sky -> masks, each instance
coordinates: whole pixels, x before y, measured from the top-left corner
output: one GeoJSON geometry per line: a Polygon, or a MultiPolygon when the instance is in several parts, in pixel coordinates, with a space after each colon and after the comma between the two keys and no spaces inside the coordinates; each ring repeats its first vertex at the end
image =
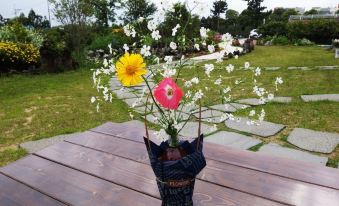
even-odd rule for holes
{"type": "MultiPolygon", "coordinates": [[[[0,14],[6,18],[10,18],[15,16],[15,9],[18,14],[22,12],[27,14],[32,7],[35,10],[37,14],[44,16],[48,16],[48,9],[47,0],[0,0],[0,14]]],[[[269,9],[273,9],[277,7],[285,7],[289,8],[294,7],[303,7],[307,10],[313,7],[334,7],[339,4],[339,0],[264,0],[263,5],[269,9]]],[[[229,7],[227,8],[236,10],[240,12],[247,7],[246,2],[242,0],[227,0],[229,7]]],[[[212,7],[214,0],[206,0],[202,1],[206,4],[205,10],[202,16],[207,16],[211,7],[212,7]]],[[[179,1],[184,2],[184,0],[166,0],[169,2],[177,2],[179,1]]],[[[52,25],[56,23],[52,15],[52,25]]],[[[156,3],[160,0],[149,0],[156,3]]]]}

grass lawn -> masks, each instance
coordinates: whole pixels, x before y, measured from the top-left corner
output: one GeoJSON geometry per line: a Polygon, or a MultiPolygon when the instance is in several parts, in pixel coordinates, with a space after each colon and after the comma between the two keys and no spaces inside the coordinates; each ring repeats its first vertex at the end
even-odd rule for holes
{"type": "MultiPolygon", "coordinates": [[[[59,74],[47,74],[34,76],[28,75],[18,75],[0,78],[0,167],[27,154],[22,149],[18,149],[18,144],[32,140],[36,140],[62,134],[87,130],[108,121],[120,122],[129,120],[128,107],[120,100],[115,101],[111,104],[101,104],[100,113],[96,112],[95,106],[90,104],[90,97],[96,95],[96,91],[92,86],[90,70],[81,69],[76,71],[59,74]]],[[[328,102],[304,103],[298,97],[303,94],[339,93],[339,70],[333,70],[321,71],[317,70],[307,71],[297,71],[287,70],[287,66],[322,66],[339,65],[339,60],[335,60],[333,52],[326,51],[317,47],[291,47],[287,46],[281,47],[257,47],[253,53],[241,57],[237,60],[233,59],[224,62],[225,65],[230,63],[238,67],[243,66],[245,61],[249,61],[251,65],[265,67],[278,66],[283,68],[277,71],[263,71],[262,82],[266,85],[272,85],[267,88],[274,90],[273,83],[277,75],[283,77],[285,83],[280,87],[277,95],[294,97],[292,104],[275,104],[271,103],[263,106],[267,113],[267,120],[289,126],[283,133],[275,137],[269,138],[271,142],[276,142],[282,145],[292,147],[286,141],[286,136],[294,127],[299,127],[331,132],[339,132],[338,124],[339,120],[339,103],[328,102]]],[[[212,71],[214,77],[222,75],[225,83],[229,80],[233,81],[241,77],[251,80],[251,76],[248,71],[238,70],[230,74],[223,70],[212,71]]],[[[243,84],[234,94],[236,98],[248,97],[251,93],[250,82],[243,84]]],[[[203,67],[195,69],[185,69],[184,76],[190,79],[194,76],[204,76],[203,67]]],[[[206,81],[202,83],[210,87],[210,91],[204,93],[209,95],[212,99],[218,97],[218,90],[211,86],[211,82],[206,81]]],[[[330,166],[335,166],[339,160],[339,147],[329,156],[331,160],[330,166]]],[[[236,115],[246,115],[249,111],[241,111],[236,115]]],[[[268,140],[264,140],[266,144],[268,140]]],[[[226,129],[220,125],[221,128],[226,129]]]]}

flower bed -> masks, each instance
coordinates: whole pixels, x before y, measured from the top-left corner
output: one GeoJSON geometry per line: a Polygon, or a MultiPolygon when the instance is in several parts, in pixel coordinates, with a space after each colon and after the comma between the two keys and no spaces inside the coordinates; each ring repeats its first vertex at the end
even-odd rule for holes
{"type": "Polygon", "coordinates": [[[0,42],[0,61],[2,66],[0,68],[0,72],[5,72],[9,70],[17,70],[21,71],[30,66],[36,65],[40,62],[39,61],[40,56],[39,49],[35,47],[31,44],[27,44],[10,42],[0,42]]]}

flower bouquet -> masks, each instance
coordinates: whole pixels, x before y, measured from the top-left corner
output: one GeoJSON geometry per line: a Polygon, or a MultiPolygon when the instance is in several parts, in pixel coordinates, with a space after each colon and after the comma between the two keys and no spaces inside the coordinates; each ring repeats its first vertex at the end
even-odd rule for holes
{"type": "MultiPolygon", "coordinates": [[[[237,121],[239,120],[226,110],[221,115],[203,119],[202,111],[219,101],[226,109],[231,106],[234,99],[231,92],[237,89],[244,90],[242,86],[247,79],[239,77],[233,78],[227,76],[236,71],[234,66],[230,64],[225,67],[222,63],[225,56],[233,56],[237,59],[237,48],[232,46],[233,38],[229,33],[220,36],[224,43],[220,51],[215,53],[216,57],[216,64],[198,64],[182,55],[193,47],[197,51],[204,49],[211,53],[215,52],[215,45],[206,43],[208,38],[208,29],[202,27],[196,32],[198,36],[188,39],[187,34],[195,31],[187,31],[187,26],[194,16],[189,8],[191,4],[185,5],[177,4],[172,7],[164,6],[171,9],[165,12],[167,17],[181,18],[183,16],[188,16],[185,24],[173,24],[170,32],[161,32],[157,29],[161,23],[154,20],[149,20],[141,18],[135,23],[124,26],[124,33],[135,42],[130,45],[124,45],[122,54],[115,50],[109,45],[111,59],[103,59],[103,67],[94,70],[93,75],[94,85],[102,95],[92,97],[91,102],[96,104],[98,110],[101,101],[112,102],[115,96],[128,94],[135,96],[131,105],[130,115],[133,119],[137,111],[143,111],[142,117],[145,121],[146,136],[144,140],[160,193],[164,205],[193,205],[192,197],[194,188],[195,179],[198,173],[205,167],[206,163],[203,153],[203,136],[201,128],[201,120],[208,123],[212,132],[217,129],[217,124],[223,122],[227,119],[237,121]],[[148,121],[158,124],[161,128],[155,135],[163,141],[159,146],[149,139],[148,121]],[[196,120],[199,122],[196,132],[191,131],[190,137],[181,133],[188,122],[196,120]],[[164,47],[179,55],[175,57],[170,55],[163,57],[161,53],[156,50],[160,44],[164,47]],[[169,44],[160,42],[162,38],[172,39],[169,44]],[[183,5],[189,15],[181,15],[183,5]],[[106,86],[107,79],[111,79],[110,85],[106,86]]],[[[252,68],[247,61],[243,69],[251,73],[250,84],[252,82],[251,93],[258,96],[261,102],[265,102],[274,98],[274,94],[265,89],[259,81],[261,73],[261,68],[252,68]]],[[[259,124],[264,118],[265,112],[262,108],[261,112],[250,110],[248,124],[259,124]]],[[[276,91],[278,85],[284,83],[279,76],[274,82],[276,91]]],[[[176,22],[181,22],[179,18],[176,22]]]]}

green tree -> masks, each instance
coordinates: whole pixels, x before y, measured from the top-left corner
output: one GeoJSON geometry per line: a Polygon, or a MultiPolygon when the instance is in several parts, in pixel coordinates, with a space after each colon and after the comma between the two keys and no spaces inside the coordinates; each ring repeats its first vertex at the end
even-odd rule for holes
{"type": "Polygon", "coordinates": [[[228,5],[226,1],[227,0],[218,0],[213,3],[213,9],[211,11],[213,15],[214,19],[216,19],[217,23],[217,29],[215,30],[220,31],[219,27],[220,23],[221,14],[225,13],[227,11],[228,5]]]}
{"type": "Polygon", "coordinates": [[[305,12],[304,15],[316,15],[320,13],[317,11],[318,10],[313,9],[310,10],[305,12]]]}
{"type": "Polygon", "coordinates": [[[90,0],[89,2],[93,7],[94,11],[94,15],[96,18],[96,24],[101,27],[108,27],[110,22],[114,23],[116,19],[116,9],[118,9],[117,3],[120,3],[120,0],[90,0]]]}
{"type": "Polygon", "coordinates": [[[155,13],[156,9],[156,7],[154,3],[151,3],[147,0],[127,0],[123,5],[123,6],[126,10],[125,14],[122,18],[122,21],[123,19],[125,23],[128,23],[137,21],[140,17],[147,18],[151,15],[155,13]]]}
{"type": "Polygon", "coordinates": [[[243,0],[246,1],[248,6],[246,14],[248,16],[252,19],[252,25],[246,25],[249,26],[253,26],[251,27],[256,28],[259,26],[263,23],[263,19],[265,19],[268,14],[269,13],[267,13],[263,11],[267,8],[261,5],[264,0],[243,0]]]}
{"type": "Polygon", "coordinates": [[[35,28],[50,28],[50,23],[46,18],[36,14],[32,8],[29,13],[27,18],[28,20],[27,25],[24,26],[29,26],[35,28]]]}

